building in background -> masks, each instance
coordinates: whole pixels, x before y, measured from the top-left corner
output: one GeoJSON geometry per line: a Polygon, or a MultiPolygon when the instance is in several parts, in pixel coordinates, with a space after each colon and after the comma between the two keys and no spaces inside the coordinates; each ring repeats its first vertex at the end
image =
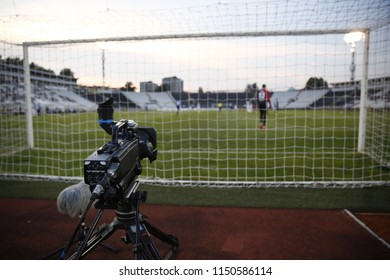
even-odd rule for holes
{"type": "Polygon", "coordinates": [[[158,85],[152,82],[153,81],[150,81],[146,82],[140,82],[140,92],[154,92],[158,90],[158,85]]]}
{"type": "Polygon", "coordinates": [[[183,92],[183,80],[180,79],[175,76],[171,77],[167,77],[162,79],[162,85],[163,91],[168,91],[178,93],[183,92]]]}

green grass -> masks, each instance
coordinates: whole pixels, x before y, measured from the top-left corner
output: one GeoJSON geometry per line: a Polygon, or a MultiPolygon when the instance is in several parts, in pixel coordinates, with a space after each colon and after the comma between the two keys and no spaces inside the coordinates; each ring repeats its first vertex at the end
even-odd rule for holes
{"type": "MultiPolygon", "coordinates": [[[[382,167],[368,155],[357,152],[358,123],[358,111],[319,110],[303,111],[271,111],[268,116],[268,132],[258,130],[258,113],[247,114],[243,111],[221,111],[183,112],[177,116],[175,112],[115,112],[115,119],[133,119],[143,126],[155,127],[158,134],[158,160],[151,165],[143,160],[143,176],[182,180],[216,180],[270,182],[319,181],[360,181],[371,180],[390,181],[390,170],[382,167]]],[[[26,149],[25,116],[9,116],[0,119],[0,173],[25,173],[30,175],[80,177],[83,173],[83,161],[90,153],[111,139],[97,124],[95,113],[34,116],[35,149],[26,149]]],[[[310,208],[317,209],[346,209],[363,212],[390,212],[390,188],[384,186],[350,189],[334,188],[211,188],[205,187],[191,188],[141,185],[141,189],[149,191],[148,203],[165,204],[240,207],[310,208]]],[[[15,181],[0,181],[0,198],[56,199],[59,192],[70,184],[65,182],[15,181]]],[[[369,126],[375,128],[380,124],[384,136],[390,135],[387,116],[379,116],[377,120],[369,126]]],[[[384,157],[388,157],[388,152],[377,145],[377,151],[384,151],[384,157]]],[[[369,130],[369,140],[373,130],[369,130]]],[[[383,137],[388,142],[390,137],[383,137]]]]}
{"type": "MultiPolygon", "coordinates": [[[[286,208],[323,209],[347,209],[357,212],[379,212],[390,213],[390,187],[348,188],[336,188],[332,189],[318,188],[216,188],[190,188],[141,185],[139,189],[147,191],[148,195],[147,203],[158,204],[207,206],[242,207],[286,208]]],[[[48,199],[52,200],[56,199],[60,191],[71,183],[64,182],[18,181],[12,181],[0,180],[0,198],[5,198],[48,199]]]]}
{"type": "MultiPolygon", "coordinates": [[[[357,111],[329,110],[270,111],[268,117],[268,132],[258,130],[258,112],[249,114],[244,111],[231,111],[225,110],[221,112],[215,111],[185,111],[178,115],[174,112],[155,112],[149,111],[115,112],[115,119],[133,119],[142,126],[150,126],[156,128],[158,135],[158,160],[151,165],[144,160],[142,176],[181,180],[211,180],[271,182],[310,181],[390,181],[390,171],[382,168],[370,155],[357,152],[358,125],[359,115],[357,111]]],[[[0,138],[2,144],[0,148],[0,173],[22,173],[52,176],[80,177],[83,173],[83,160],[91,153],[111,139],[98,125],[96,113],[84,113],[80,114],[64,114],[34,116],[34,129],[35,145],[34,149],[27,149],[27,141],[24,129],[24,117],[14,116],[0,122],[0,138]]],[[[381,128],[383,135],[390,135],[385,126],[381,128]]],[[[382,146],[376,145],[379,153],[382,146]]]]}

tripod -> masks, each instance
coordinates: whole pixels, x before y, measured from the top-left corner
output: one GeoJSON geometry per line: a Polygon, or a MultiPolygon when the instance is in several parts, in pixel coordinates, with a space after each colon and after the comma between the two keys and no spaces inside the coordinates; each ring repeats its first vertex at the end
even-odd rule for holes
{"type": "Polygon", "coordinates": [[[94,219],[90,228],[85,231],[84,221],[86,213],[92,204],[92,199],[81,217],[69,242],[63,247],[46,257],[49,258],[56,254],[60,253],[60,258],[64,259],[71,247],[76,243],[78,243],[76,250],[68,259],[73,260],[82,259],[98,245],[103,245],[101,242],[109,238],[116,230],[120,229],[125,231],[125,235],[121,240],[126,244],[133,244],[132,251],[134,255],[134,259],[140,260],[147,259],[153,260],[168,259],[178,250],[179,243],[177,238],[163,232],[148,222],[139,211],[140,202],[146,202],[147,192],[135,191],[138,187],[139,181],[135,180],[131,186],[131,190],[127,196],[119,202],[115,212],[116,216],[110,224],[103,223],[100,227],[96,228],[105,208],[98,205],[95,207],[100,209],[94,219]],[[170,249],[163,259],[159,253],[151,237],[151,234],[161,240],[161,241],[170,245],[170,249]],[[78,235],[80,240],[73,241],[78,235]]]}

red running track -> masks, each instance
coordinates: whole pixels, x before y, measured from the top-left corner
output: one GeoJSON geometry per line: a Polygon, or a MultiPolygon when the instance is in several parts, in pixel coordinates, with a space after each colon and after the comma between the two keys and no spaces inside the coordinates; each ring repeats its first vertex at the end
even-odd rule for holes
{"type": "MultiPolygon", "coordinates": [[[[390,259],[390,215],[370,214],[355,214],[358,218],[366,224],[366,229],[343,210],[321,210],[206,207],[143,204],[140,211],[147,217],[149,222],[165,232],[176,236],[181,244],[179,250],[171,259],[189,260],[198,259],[202,260],[233,259],[255,260],[259,259],[276,260],[295,260],[390,259]]],[[[26,200],[0,199],[1,234],[0,258],[12,260],[42,259],[54,250],[66,244],[72,233],[77,221],[59,213],[56,208],[56,202],[51,200],[26,200]]],[[[117,248],[119,252],[115,253],[100,245],[85,258],[90,259],[133,259],[132,245],[122,243],[121,238],[124,232],[118,230],[103,243],[117,248]]],[[[114,210],[106,210],[100,221],[110,223],[115,217],[114,210]]],[[[163,253],[167,247],[154,238],[156,245],[163,253]]],[[[89,211],[94,213],[96,209],[89,211]]]]}

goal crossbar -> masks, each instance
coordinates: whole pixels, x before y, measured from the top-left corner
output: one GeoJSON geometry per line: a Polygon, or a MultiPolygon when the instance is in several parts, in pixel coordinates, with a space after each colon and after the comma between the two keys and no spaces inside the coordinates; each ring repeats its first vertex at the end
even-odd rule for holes
{"type": "Polygon", "coordinates": [[[214,38],[228,38],[251,37],[261,37],[284,36],[299,36],[316,35],[339,34],[344,34],[352,32],[360,32],[365,33],[370,30],[366,28],[359,28],[357,29],[332,29],[310,30],[273,31],[239,32],[227,32],[205,33],[170,34],[162,35],[127,36],[125,37],[111,37],[101,38],[81,39],[60,40],[44,41],[38,41],[24,42],[23,45],[26,46],[60,45],[63,44],[72,44],[89,43],[106,42],[110,41],[112,42],[135,41],[158,40],[183,39],[191,39],[214,38]]]}

